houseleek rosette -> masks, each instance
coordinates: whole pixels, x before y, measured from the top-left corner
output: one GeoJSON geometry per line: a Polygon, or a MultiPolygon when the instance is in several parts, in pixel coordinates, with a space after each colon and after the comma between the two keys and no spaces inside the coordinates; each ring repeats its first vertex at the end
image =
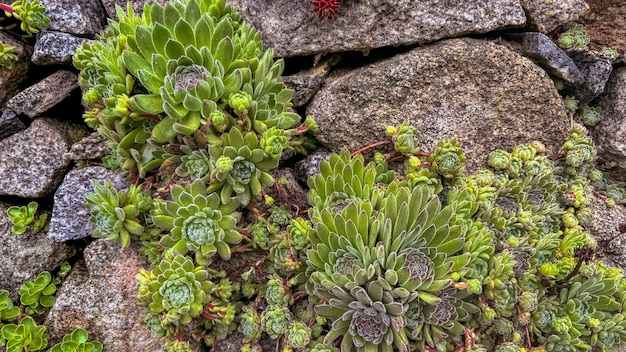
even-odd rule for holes
{"type": "Polygon", "coordinates": [[[212,166],[212,180],[207,192],[218,192],[223,203],[227,203],[233,195],[237,198],[239,204],[245,206],[255,197],[261,194],[262,187],[271,185],[274,181],[268,171],[277,167],[278,159],[268,156],[260,146],[258,137],[255,133],[249,132],[244,135],[238,128],[234,127],[228,132],[222,135],[223,145],[210,145],[209,150],[212,166]]]}
{"type": "Polygon", "coordinates": [[[242,238],[235,226],[239,219],[239,214],[234,212],[239,203],[232,201],[226,204],[221,204],[219,196],[214,192],[207,195],[205,183],[201,180],[197,180],[185,188],[179,185],[174,185],[171,190],[172,201],[166,202],[160,205],[161,214],[153,217],[154,224],[170,232],[160,240],[160,244],[167,248],[171,248],[174,254],[184,255],[190,252],[195,253],[195,258],[198,264],[208,265],[216,253],[223,259],[230,258],[230,244],[238,244],[242,238]]]}
{"type": "Polygon", "coordinates": [[[211,298],[210,294],[213,284],[209,279],[207,269],[201,266],[195,267],[191,259],[185,256],[173,254],[169,251],[162,261],[150,271],[142,270],[137,276],[140,286],[138,297],[138,305],[148,305],[152,313],[163,314],[163,320],[166,324],[188,324],[202,313],[204,304],[211,298]]]}

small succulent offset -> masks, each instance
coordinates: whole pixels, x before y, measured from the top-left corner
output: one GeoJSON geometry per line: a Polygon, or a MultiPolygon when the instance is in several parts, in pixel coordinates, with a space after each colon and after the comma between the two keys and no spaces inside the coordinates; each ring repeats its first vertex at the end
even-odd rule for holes
{"type": "Polygon", "coordinates": [[[2,6],[0,9],[4,10],[5,14],[10,17],[13,17],[21,21],[20,25],[20,29],[28,35],[31,36],[38,32],[50,23],[50,19],[44,15],[45,7],[41,6],[38,0],[17,0],[9,6],[2,6]]]}
{"type": "Polygon", "coordinates": [[[44,326],[38,326],[30,316],[26,316],[17,324],[10,324],[4,325],[0,331],[0,341],[5,341],[6,352],[20,352],[41,351],[47,346],[49,334],[45,333],[46,327],[44,326]]]}
{"type": "Polygon", "coordinates": [[[14,62],[17,61],[16,47],[0,42],[0,67],[4,67],[8,69],[12,68],[14,62]]]}
{"type": "Polygon", "coordinates": [[[241,234],[234,228],[240,217],[239,213],[234,212],[238,205],[237,201],[232,201],[222,204],[217,193],[207,194],[204,182],[200,180],[196,180],[186,188],[175,184],[170,191],[173,200],[159,204],[162,215],[157,215],[152,218],[155,224],[170,233],[161,239],[160,244],[166,248],[171,248],[174,254],[185,255],[189,252],[195,253],[196,263],[203,265],[210,264],[214,255],[218,254],[222,259],[229,259],[231,254],[229,245],[239,243],[242,239],[241,234]]]}
{"type": "Polygon", "coordinates": [[[94,180],[92,183],[95,193],[88,193],[86,207],[91,210],[91,221],[95,223],[96,227],[93,233],[92,237],[105,237],[109,240],[114,240],[119,242],[124,249],[129,246],[131,239],[138,239],[144,232],[144,227],[140,221],[140,217],[144,216],[150,209],[151,205],[151,198],[137,186],[131,185],[128,191],[120,190],[116,190],[109,181],[105,181],[104,186],[94,180]]]}
{"type": "Polygon", "coordinates": [[[561,48],[565,49],[578,48],[586,48],[590,41],[590,38],[584,30],[581,25],[576,25],[571,28],[566,31],[567,32],[562,33],[558,40],[558,44],[561,48]]]}
{"type": "Polygon", "coordinates": [[[27,281],[19,288],[20,301],[22,305],[26,306],[26,311],[29,315],[34,313],[41,314],[45,312],[45,310],[53,306],[56,300],[54,295],[56,292],[56,287],[49,272],[45,271],[39,274],[34,281],[27,281]]]}
{"type": "Polygon", "coordinates": [[[88,334],[85,330],[81,328],[77,328],[71,333],[64,336],[61,342],[53,346],[48,352],[102,352],[103,348],[102,344],[98,341],[88,341],[88,334]]]}
{"type": "Polygon", "coordinates": [[[601,108],[599,107],[587,107],[582,110],[581,115],[581,120],[585,126],[592,127],[596,126],[600,121],[602,116],[601,115],[601,108]]]}
{"type": "Polygon", "coordinates": [[[142,270],[137,276],[140,286],[137,302],[141,305],[147,305],[152,313],[162,315],[162,321],[164,326],[171,324],[177,325],[190,323],[194,317],[198,317],[203,312],[203,308],[210,298],[210,293],[213,283],[207,280],[209,275],[205,267],[195,267],[191,259],[181,255],[172,255],[168,253],[160,263],[151,271],[142,270]]]}
{"type": "Polygon", "coordinates": [[[0,291],[0,321],[10,321],[19,316],[20,312],[19,307],[13,305],[13,303],[9,295],[9,292],[5,290],[0,291]]]}
{"type": "Polygon", "coordinates": [[[32,223],[32,231],[36,232],[43,228],[47,219],[47,214],[42,214],[35,219],[35,216],[37,212],[38,204],[34,201],[25,206],[12,206],[7,209],[7,215],[11,218],[13,226],[11,228],[13,235],[17,236],[25,233],[32,223]]]}

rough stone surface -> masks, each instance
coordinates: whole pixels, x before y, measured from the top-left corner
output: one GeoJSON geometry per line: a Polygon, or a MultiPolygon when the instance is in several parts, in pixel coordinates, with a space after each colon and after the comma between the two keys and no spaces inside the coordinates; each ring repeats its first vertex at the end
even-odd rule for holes
{"type": "Polygon", "coordinates": [[[616,47],[623,55],[626,50],[626,3],[622,0],[586,0],[590,7],[590,11],[581,18],[584,28],[591,38],[591,42],[590,46],[595,49],[600,49],[604,47],[616,47]]]}
{"type": "Polygon", "coordinates": [[[294,94],[292,100],[294,107],[304,106],[321,87],[324,81],[324,77],[314,75],[300,74],[294,74],[296,75],[284,76],[283,79],[284,84],[289,88],[294,90],[294,94]]]}
{"type": "Polygon", "coordinates": [[[574,88],[573,93],[579,101],[579,107],[590,102],[602,93],[613,69],[612,63],[612,59],[601,53],[596,51],[590,51],[582,49],[570,52],[570,55],[580,70],[584,79],[584,83],[574,88]]]}
{"type": "Polygon", "coordinates": [[[549,72],[555,76],[563,79],[570,83],[578,85],[584,83],[584,79],[580,71],[572,59],[547,36],[543,33],[531,32],[522,34],[522,46],[525,55],[529,57],[549,72]]]}
{"type": "Polygon", "coordinates": [[[626,270],[626,256],[623,255],[626,253],[626,235],[618,236],[620,233],[618,227],[621,224],[626,224],[626,209],[622,206],[608,207],[605,202],[593,195],[588,206],[593,215],[592,221],[584,226],[596,239],[600,245],[599,258],[608,263],[626,270]]]}
{"type": "Polygon", "coordinates": [[[344,148],[354,150],[384,139],[387,125],[398,125],[405,121],[417,128],[420,147],[430,151],[440,139],[457,137],[467,157],[466,166],[470,172],[485,163],[490,151],[499,148],[510,150],[517,145],[537,140],[545,144],[549,153],[555,152],[568,135],[570,123],[561,99],[547,74],[528,59],[514,53],[502,46],[487,41],[472,39],[453,39],[422,47],[366,67],[357,69],[326,84],[311,101],[306,113],[315,118],[319,125],[318,140],[332,151],[339,151],[344,148]]]}
{"type": "Polygon", "coordinates": [[[83,0],[79,1],[65,0],[40,0],[40,4],[46,8],[45,14],[50,18],[50,23],[47,27],[47,30],[57,31],[79,36],[86,36],[93,37],[105,28],[106,20],[106,13],[100,1],[96,0],[83,0]]]}
{"type": "Polygon", "coordinates": [[[69,161],[64,160],[63,156],[69,149],[72,143],[63,123],[53,119],[45,118],[40,118],[33,121],[29,128],[0,141],[0,195],[13,195],[28,198],[39,198],[51,193],[60,183],[69,165],[69,161]]]}
{"type": "Polygon", "coordinates": [[[274,48],[277,56],[285,57],[323,52],[336,52],[354,50],[366,50],[380,47],[430,42],[449,37],[461,36],[472,33],[484,33],[500,29],[523,26],[527,19],[519,1],[514,0],[484,1],[462,0],[447,1],[431,0],[377,0],[344,2],[333,20],[324,19],[320,21],[313,9],[311,2],[294,5],[293,0],[232,0],[231,4],[240,10],[243,18],[257,28],[263,35],[264,45],[274,48]]]}
{"type": "Polygon", "coordinates": [[[100,159],[108,154],[108,149],[105,137],[96,132],[95,132],[84,138],[79,142],[72,145],[70,151],[63,156],[67,159],[74,161],[80,161],[100,159]]]}
{"type": "Polygon", "coordinates": [[[77,75],[71,71],[59,70],[35,84],[23,90],[8,101],[7,107],[11,109],[18,114],[23,114],[31,118],[37,117],[67,98],[73,90],[79,87],[77,75]]]}
{"type": "Polygon", "coordinates": [[[77,327],[84,327],[89,333],[90,339],[97,339],[103,343],[104,351],[124,351],[128,352],[165,351],[162,340],[154,339],[141,323],[147,308],[135,305],[138,286],[135,276],[142,268],[147,269],[148,265],[145,257],[140,255],[137,244],[132,244],[128,249],[121,249],[117,244],[101,239],[89,245],[84,252],[85,262],[76,265],[59,291],[56,302],[49,314],[45,323],[53,340],[57,340],[77,327]]]}
{"type": "Polygon", "coordinates": [[[51,271],[56,269],[62,261],[66,260],[74,254],[74,248],[62,243],[56,243],[47,239],[43,231],[36,233],[29,231],[19,236],[14,236],[11,231],[12,222],[6,213],[9,206],[0,202],[0,259],[0,290],[7,290],[15,295],[24,281],[31,280],[35,278],[39,273],[46,270],[51,271]]]}
{"type": "Polygon", "coordinates": [[[283,168],[272,172],[273,176],[276,181],[273,187],[268,190],[268,194],[274,199],[275,203],[284,206],[296,216],[295,213],[300,213],[309,208],[308,197],[308,192],[296,180],[294,171],[290,168],[283,168]]]}
{"type": "Polygon", "coordinates": [[[303,159],[299,161],[295,164],[295,177],[301,185],[307,185],[309,177],[316,175],[320,172],[319,163],[323,160],[329,160],[331,152],[321,149],[307,156],[303,159]]]}
{"type": "Polygon", "coordinates": [[[148,4],[152,3],[157,2],[162,4],[167,3],[167,0],[127,0],[129,1],[121,0],[101,0],[104,7],[109,18],[117,19],[117,15],[115,9],[115,5],[121,6],[126,13],[127,5],[129,2],[136,14],[141,14],[143,11],[144,4],[148,3],[148,4]]]}
{"type": "Polygon", "coordinates": [[[522,5],[526,11],[529,18],[529,26],[544,33],[548,33],[552,31],[560,25],[575,21],[589,10],[589,5],[583,0],[561,0],[557,1],[537,0],[521,0],[522,5]]]}
{"type": "Polygon", "coordinates": [[[94,166],[70,171],[66,176],[54,195],[54,205],[49,230],[47,236],[54,241],[61,242],[83,238],[91,235],[96,226],[90,220],[90,212],[85,205],[87,193],[93,192],[92,179],[102,183],[106,180],[110,181],[115,188],[122,189],[128,186],[123,177],[117,172],[98,166],[94,166]]]}
{"type": "Polygon", "coordinates": [[[609,162],[613,162],[617,165],[609,171],[611,177],[621,181],[626,181],[626,68],[620,68],[614,72],[606,87],[604,95],[600,99],[598,105],[602,110],[602,118],[599,124],[595,128],[593,132],[594,139],[597,147],[599,157],[604,160],[609,162]]]}
{"type": "Polygon", "coordinates": [[[32,56],[32,62],[38,65],[51,65],[60,64],[71,65],[72,61],[72,57],[75,52],[77,47],[84,42],[88,41],[88,39],[74,36],[70,34],[54,31],[43,31],[41,35],[39,35],[34,48],[34,52],[32,56]]]}
{"type": "Polygon", "coordinates": [[[11,109],[5,109],[0,116],[0,140],[5,138],[27,128],[27,127],[11,109]]]}
{"type": "Polygon", "coordinates": [[[17,40],[1,31],[0,32],[0,41],[5,45],[10,45],[16,48],[17,61],[13,63],[12,68],[0,67],[0,105],[7,100],[10,96],[27,77],[27,73],[30,67],[30,57],[33,50],[31,46],[27,45],[22,42],[17,40]]]}

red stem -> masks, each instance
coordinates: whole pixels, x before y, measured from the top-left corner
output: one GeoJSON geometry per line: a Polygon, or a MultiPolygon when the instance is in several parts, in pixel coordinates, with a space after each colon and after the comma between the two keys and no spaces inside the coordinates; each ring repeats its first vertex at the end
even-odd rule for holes
{"type": "Polygon", "coordinates": [[[11,12],[11,13],[15,11],[11,6],[5,4],[1,4],[0,2],[0,10],[5,10],[3,11],[11,12]]]}
{"type": "Polygon", "coordinates": [[[381,141],[376,143],[375,143],[359,149],[356,151],[350,154],[350,157],[353,157],[358,154],[368,150],[391,142],[387,141],[381,141]]]}

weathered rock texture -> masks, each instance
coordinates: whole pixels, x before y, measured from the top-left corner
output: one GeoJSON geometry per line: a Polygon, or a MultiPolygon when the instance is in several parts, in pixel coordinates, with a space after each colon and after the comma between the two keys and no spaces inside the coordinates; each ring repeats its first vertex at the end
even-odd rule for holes
{"type": "Polygon", "coordinates": [[[523,26],[527,19],[518,0],[485,1],[461,0],[442,1],[434,0],[388,0],[344,1],[337,16],[332,20],[319,21],[310,1],[297,4],[292,0],[232,0],[231,4],[240,10],[244,19],[253,25],[262,33],[265,46],[273,48],[278,56],[284,57],[324,52],[334,52],[354,50],[365,50],[393,45],[404,45],[430,42],[444,38],[460,36],[472,33],[484,33],[500,29],[523,26]]]}
{"type": "Polygon", "coordinates": [[[32,57],[32,62],[38,65],[54,65],[58,64],[71,65],[73,56],[78,46],[84,42],[88,41],[88,39],[61,32],[45,30],[39,35],[35,45],[32,57]]]}
{"type": "Polygon", "coordinates": [[[0,290],[7,290],[15,295],[24,281],[32,280],[42,271],[52,271],[56,269],[62,261],[66,260],[73,255],[74,249],[66,244],[56,243],[47,239],[44,232],[33,233],[30,230],[19,236],[14,236],[11,231],[12,223],[11,219],[6,213],[8,206],[0,202],[0,259],[0,290]]]}
{"type": "Polygon", "coordinates": [[[581,19],[585,29],[590,36],[592,40],[590,44],[592,48],[599,49],[606,47],[615,47],[623,54],[626,50],[626,3],[622,0],[586,0],[590,7],[590,11],[581,19]]]}
{"type": "Polygon", "coordinates": [[[90,236],[95,228],[95,224],[89,221],[91,214],[85,205],[87,193],[93,192],[93,187],[91,181],[95,180],[103,184],[106,180],[110,181],[115,188],[120,189],[127,187],[126,183],[123,176],[116,172],[102,167],[88,167],[80,169],[73,170],[68,173],[59,187],[54,196],[54,206],[47,237],[55,241],[62,242],[73,240],[90,236]]]}
{"type": "Polygon", "coordinates": [[[547,74],[528,59],[494,43],[472,39],[453,39],[417,49],[351,72],[329,83],[314,97],[307,110],[319,123],[318,139],[332,151],[339,151],[344,148],[352,150],[386,139],[385,130],[387,125],[398,125],[405,121],[417,128],[421,147],[431,150],[439,139],[456,137],[462,145],[468,161],[466,165],[472,170],[483,164],[491,151],[498,148],[511,149],[516,145],[538,140],[546,145],[549,152],[555,152],[563,142],[569,130],[569,119],[565,113],[562,101],[547,74]]]}
{"type": "Polygon", "coordinates": [[[61,182],[70,163],[62,157],[69,149],[72,144],[72,139],[69,135],[67,125],[56,120],[48,118],[40,118],[33,121],[29,128],[0,141],[0,195],[11,195],[29,198],[39,198],[51,193],[61,182]]]}
{"type": "Polygon", "coordinates": [[[45,78],[39,82],[25,89],[13,97],[8,101],[7,106],[17,114],[23,114],[31,118],[35,118],[48,110],[68,97],[73,90],[79,87],[77,75],[71,71],[60,70],[45,78]]]}
{"type": "Polygon", "coordinates": [[[105,137],[96,132],[94,132],[77,143],[73,145],[68,153],[66,153],[64,157],[73,161],[84,161],[102,158],[108,154],[108,149],[105,137]]]}
{"type": "Polygon", "coordinates": [[[587,104],[597,97],[603,92],[613,70],[612,59],[597,51],[583,50],[571,50],[570,55],[579,68],[581,73],[584,78],[584,83],[574,88],[574,95],[579,101],[579,106],[587,104]]]}
{"type": "Polygon", "coordinates": [[[26,78],[28,70],[30,67],[30,56],[32,53],[32,47],[0,31],[0,41],[5,45],[15,46],[17,59],[12,65],[11,69],[4,67],[0,67],[0,105],[9,97],[26,78]]]}
{"type": "Polygon", "coordinates": [[[599,243],[598,250],[598,258],[610,264],[626,270],[626,256],[623,255],[626,253],[626,235],[622,234],[620,237],[619,224],[626,224],[626,209],[622,206],[608,207],[605,202],[595,196],[591,196],[588,206],[593,215],[592,221],[584,226],[596,239],[599,243]]]}
{"type": "Polygon", "coordinates": [[[572,59],[547,36],[545,34],[534,32],[529,32],[522,35],[522,46],[525,56],[529,57],[538,64],[555,76],[563,79],[571,83],[579,85],[585,82],[583,75],[572,59]]]}
{"type": "Polygon", "coordinates": [[[106,12],[99,0],[83,0],[79,1],[67,0],[40,0],[40,4],[46,8],[45,14],[51,19],[47,29],[66,33],[79,36],[86,36],[93,37],[104,29],[106,12]]]}
{"type": "Polygon", "coordinates": [[[27,125],[19,117],[16,113],[9,109],[5,109],[0,116],[0,140],[5,138],[27,128],[27,125]]]}
{"type": "Polygon", "coordinates": [[[136,306],[138,286],[135,276],[140,270],[148,266],[146,259],[140,255],[136,243],[123,250],[116,244],[100,239],[89,245],[85,250],[85,262],[76,265],[59,291],[56,302],[45,321],[52,338],[57,340],[77,327],[84,327],[89,333],[90,339],[97,339],[103,343],[104,351],[123,351],[127,352],[166,351],[161,340],[154,339],[141,323],[146,308],[136,306]]]}
{"type": "Polygon", "coordinates": [[[615,71],[605,88],[605,92],[598,105],[602,110],[602,119],[595,129],[593,134],[600,158],[609,162],[613,162],[617,165],[609,171],[612,177],[622,181],[626,181],[626,68],[622,68],[615,71]]]}
{"type": "Polygon", "coordinates": [[[529,25],[543,33],[549,33],[560,25],[575,21],[588,11],[589,7],[584,0],[560,0],[556,1],[536,0],[521,0],[522,5],[527,12],[530,21],[529,25]]]}

